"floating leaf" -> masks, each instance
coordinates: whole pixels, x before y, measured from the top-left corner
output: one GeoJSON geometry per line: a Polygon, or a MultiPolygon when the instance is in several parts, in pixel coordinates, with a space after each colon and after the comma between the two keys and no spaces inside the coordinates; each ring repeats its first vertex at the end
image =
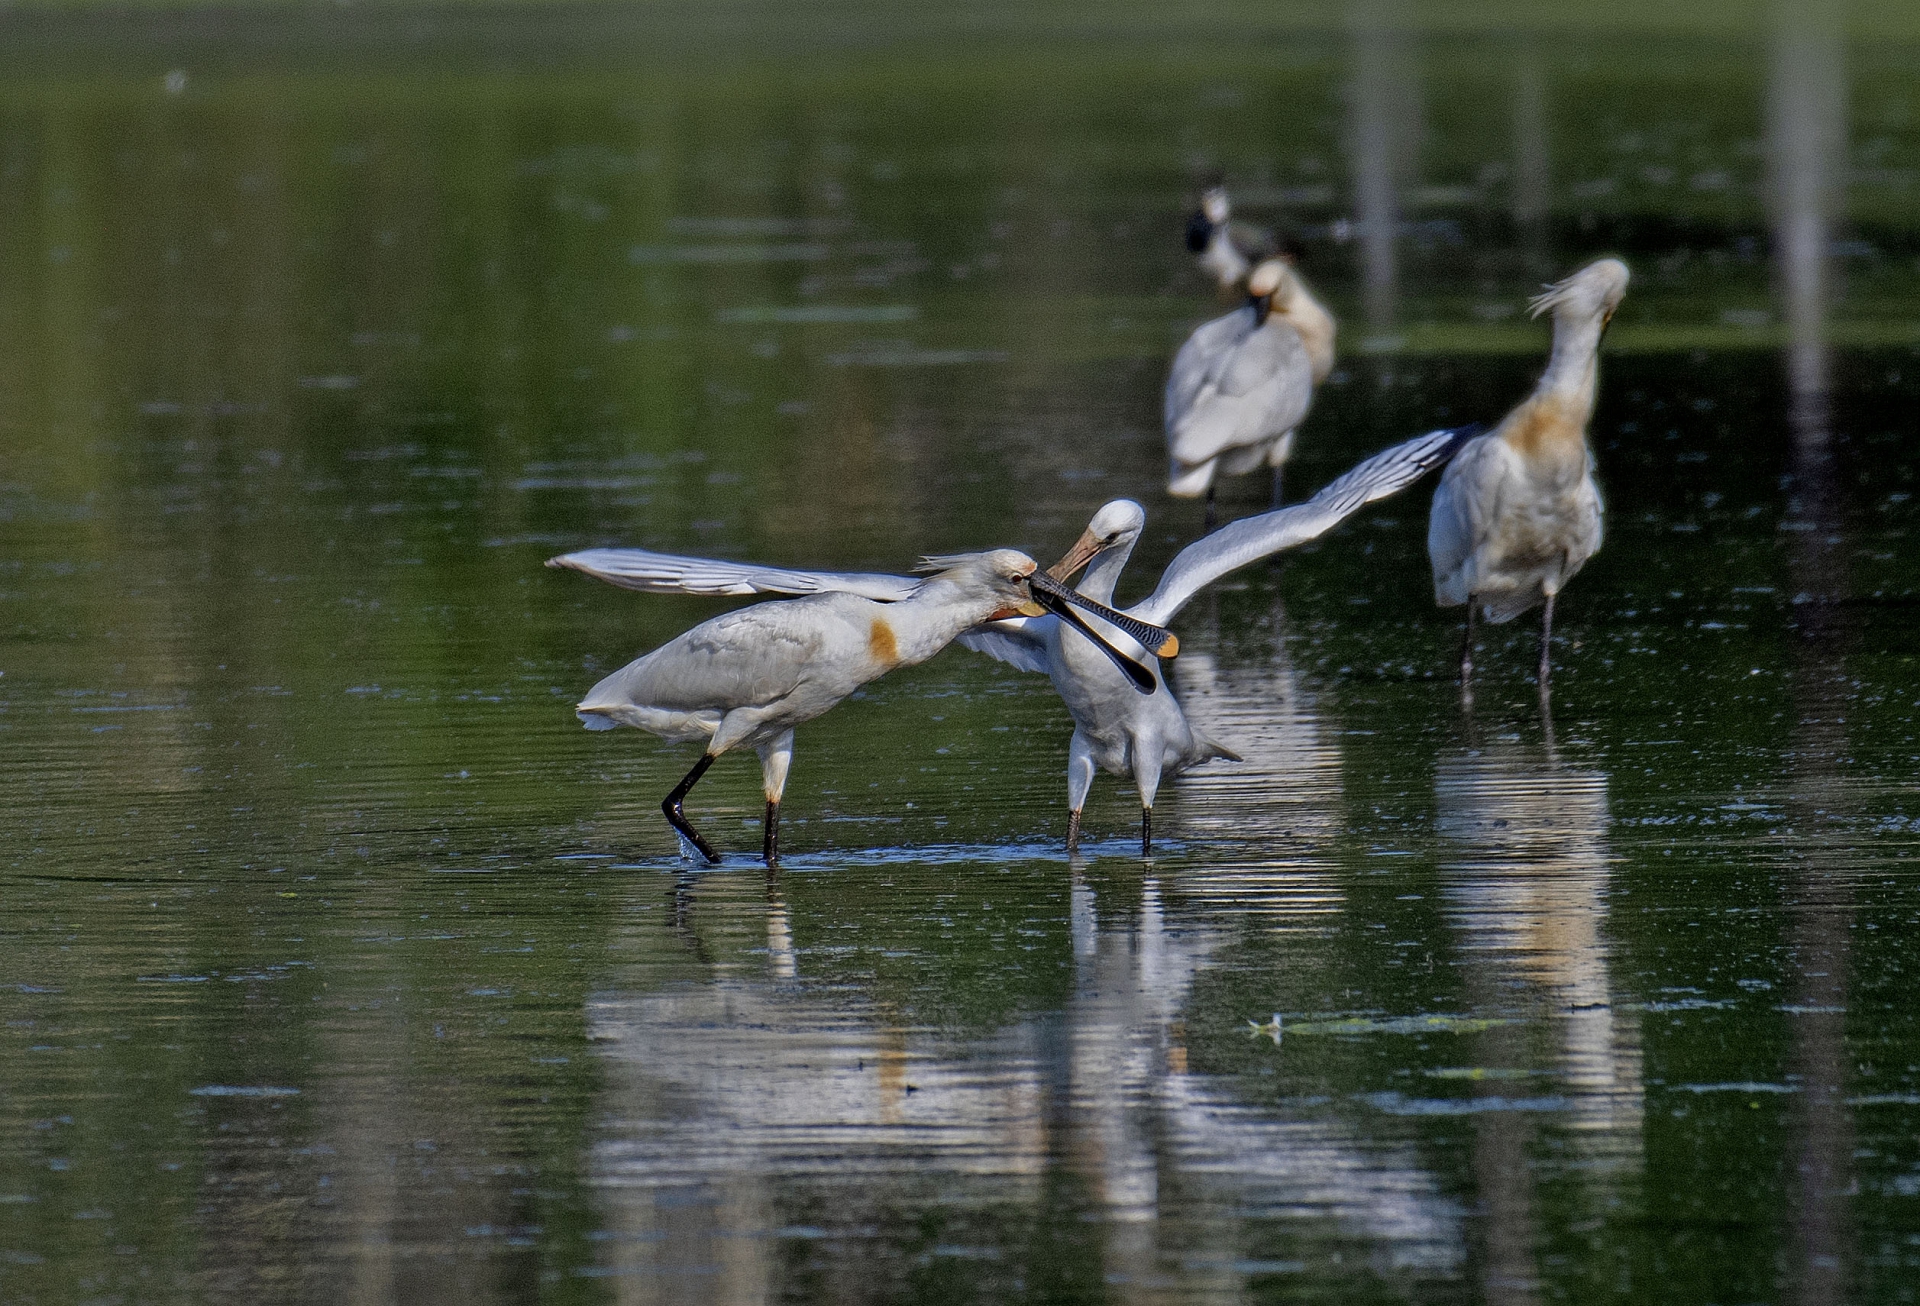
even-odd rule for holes
{"type": "Polygon", "coordinates": [[[1381,1033],[1409,1034],[1442,1033],[1460,1034],[1475,1033],[1512,1022],[1498,1018],[1477,1018],[1439,1014],[1378,1019],[1361,1017],[1294,1023],[1286,1027],[1288,1034],[1358,1034],[1381,1033]]]}

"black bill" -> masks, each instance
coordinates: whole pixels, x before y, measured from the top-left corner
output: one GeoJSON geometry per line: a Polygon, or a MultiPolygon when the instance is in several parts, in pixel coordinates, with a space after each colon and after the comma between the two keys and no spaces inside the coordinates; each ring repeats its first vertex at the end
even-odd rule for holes
{"type": "Polygon", "coordinates": [[[1053,580],[1043,572],[1036,572],[1029,580],[1029,588],[1035,601],[1075,628],[1101,648],[1142,694],[1156,692],[1157,681],[1151,670],[1115,648],[1085,622],[1072,608],[1079,607],[1091,612],[1138,642],[1156,656],[1175,656],[1178,648],[1177,638],[1167,630],[1133,618],[1084,597],[1053,580]]]}

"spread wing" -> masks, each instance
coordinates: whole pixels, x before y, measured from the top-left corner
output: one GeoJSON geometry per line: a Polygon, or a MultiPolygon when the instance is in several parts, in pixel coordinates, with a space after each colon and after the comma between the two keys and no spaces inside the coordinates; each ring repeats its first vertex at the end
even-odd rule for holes
{"type": "Polygon", "coordinates": [[[606,548],[581,551],[548,559],[547,566],[576,570],[620,587],[647,592],[719,596],[763,594],[801,595],[825,592],[847,592],[878,601],[893,602],[907,598],[920,582],[914,578],[883,574],[794,570],[730,561],[667,554],[638,549],[606,548]]]}
{"type": "Polygon", "coordinates": [[[1158,625],[1167,623],[1205,585],[1238,568],[1321,535],[1366,504],[1406,488],[1431,469],[1446,462],[1479,428],[1432,431],[1371,457],[1339,477],[1306,502],[1234,522],[1182,550],[1170,564],[1153,594],[1127,611],[1129,615],[1158,625]]]}
{"type": "Polygon", "coordinates": [[[1232,448],[1258,444],[1292,430],[1304,418],[1313,395],[1312,366],[1297,332],[1284,323],[1254,328],[1252,309],[1244,309],[1198,329],[1176,357],[1165,395],[1166,430],[1170,455],[1181,464],[1198,465],[1232,448]]]}
{"type": "Polygon", "coordinates": [[[1058,617],[1046,616],[1031,618],[1012,618],[986,623],[969,629],[957,637],[957,642],[970,650],[982,653],[1022,670],[1042,674],[1050,674],[1048,654],[1048,630],[1058,617]]]}

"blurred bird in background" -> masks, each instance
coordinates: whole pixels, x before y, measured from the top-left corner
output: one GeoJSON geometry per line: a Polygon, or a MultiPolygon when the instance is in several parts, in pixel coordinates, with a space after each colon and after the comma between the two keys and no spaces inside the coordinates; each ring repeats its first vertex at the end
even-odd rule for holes
{"type": "Polygon", "coordinates": [[[1272,469],[1272,507],[1281,504],[1283,466],[1292,453],[1295,432],[1311,405],[1314,388],[1332,372],[1336,323],[1288,261],[1271,258],[1254,268],[1247,282],[1247,304],[1196,329],[1177,353],[1164,392],[1164,421],[1170,461],[1168,493],[1176,497],[1206,497],[1206,529],[1215,525],[1215,483],[1218,476],[1246,474],[1264,465],[1272,469]]]}
{"type": "Polygon", "coordinates": [[[1223,185],[1217,185],[1204,192],[1198,208],[1189,216],[1186,228],[1186,243],[1203,272],[1215,281],[1222,295],[1232,295],[1240,290],[1253,267],[1281,252],[1272,232],[1267,229],[1232,220],[1229,196],[1223,185]]]}

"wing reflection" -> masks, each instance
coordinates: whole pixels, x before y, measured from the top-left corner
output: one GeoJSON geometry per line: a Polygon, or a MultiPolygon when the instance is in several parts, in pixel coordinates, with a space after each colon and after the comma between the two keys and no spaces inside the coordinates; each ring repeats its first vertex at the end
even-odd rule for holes
{"type": "MultiPolygon", "coordinates": [[[[1184,650],[1176,665],[1182,707],[1199,728],[1241,754],[1243,762],[1216,761],[1179,777],[1174,830],[1198,844],[1253,844],[1272,851],[1260,859],[1211,864],[1181,877],[1181,901],[1262,914],[1298,915],[1341,911],[1345,901],[1331,862],[1306,850],[1327,848],[1342,826],[1342,757],[1332,734],[1276,635],[1270,658],[1223,666],[1210,651],[1184,650]]],[[[1275,630],[1284,626],[1284,614],[1275,602],[1275,630]]]]}

